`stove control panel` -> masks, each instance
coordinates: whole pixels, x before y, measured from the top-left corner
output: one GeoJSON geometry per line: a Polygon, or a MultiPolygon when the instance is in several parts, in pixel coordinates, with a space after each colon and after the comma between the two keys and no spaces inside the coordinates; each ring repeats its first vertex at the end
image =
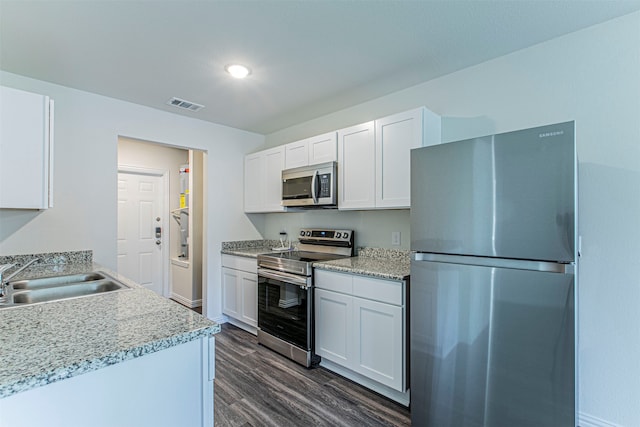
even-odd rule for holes
{"type": "Polygon", "coordinates": [[[299,236],[301,242],[306,241],[312,241],[329,243],[332,242],[353,242],[353,230],[340,230],[318,229],[301,229],[299,236]]]}

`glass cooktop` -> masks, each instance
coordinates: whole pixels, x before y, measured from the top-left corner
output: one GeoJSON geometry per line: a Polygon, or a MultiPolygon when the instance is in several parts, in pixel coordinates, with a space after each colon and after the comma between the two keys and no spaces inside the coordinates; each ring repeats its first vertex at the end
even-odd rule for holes
{"type": "Polygon", "coordinates": [[[322,253],[303,251],[297,251],[292,251],[275,252],[259,255],[259,257],[266,257],[290,260],[294,261],[307,262],[325,261],[344,258],[349,256],[338,255],[329,253],[322,253]]]}

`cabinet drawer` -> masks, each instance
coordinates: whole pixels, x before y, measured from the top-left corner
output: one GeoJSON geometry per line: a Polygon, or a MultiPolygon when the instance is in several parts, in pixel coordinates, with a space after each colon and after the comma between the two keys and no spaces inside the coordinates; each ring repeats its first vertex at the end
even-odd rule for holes
{"type": "Polygon", "coordinates": [[[403,283],[398,281],[391,281],[387,280],[370,278],[359,276],[353,276],[353,295],[359,297],[369,299],[399,306],[404,305],[403,292],[403,283]]]}
{"type": "Polygon", "coordinates": [[[353,292],[353,286],[352,275],[327,271],[325,270],[315,270],[314,273],[315,285],[317,288],[324,289],[347,294],[351,295],[353,292]]]}
{"type": "Polygon", "coordinates": [[[222,266],[251,273],[257,274],[257,259],[231,255],[223,254],[222,257],[222,266]]]}

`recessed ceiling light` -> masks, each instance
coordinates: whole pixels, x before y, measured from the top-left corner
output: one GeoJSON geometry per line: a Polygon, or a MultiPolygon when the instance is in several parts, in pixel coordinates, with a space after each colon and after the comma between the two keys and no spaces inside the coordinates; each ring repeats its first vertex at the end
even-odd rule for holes
{"type": "Polygon", "coordinates": [[[251,72],[248,67],[238,64],[230,64],[225,67],[225,70],[233,77],[240,79],[247,77],[251,72]]]}

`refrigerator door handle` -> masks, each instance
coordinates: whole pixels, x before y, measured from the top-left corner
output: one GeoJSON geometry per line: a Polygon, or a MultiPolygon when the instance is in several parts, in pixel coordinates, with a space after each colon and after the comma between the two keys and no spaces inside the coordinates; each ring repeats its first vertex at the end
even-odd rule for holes
{"type": "Polygon", "coordinates": [[[575,272],[575,263],[560,263],[545,261],[522,260],[499,258],[483,257],[456,255],[446,255],[434,253],[417,252],[411,257],[415,261],[423,261],[470,265],[527,270],[548,272],[573,275],[575,272]]]}

